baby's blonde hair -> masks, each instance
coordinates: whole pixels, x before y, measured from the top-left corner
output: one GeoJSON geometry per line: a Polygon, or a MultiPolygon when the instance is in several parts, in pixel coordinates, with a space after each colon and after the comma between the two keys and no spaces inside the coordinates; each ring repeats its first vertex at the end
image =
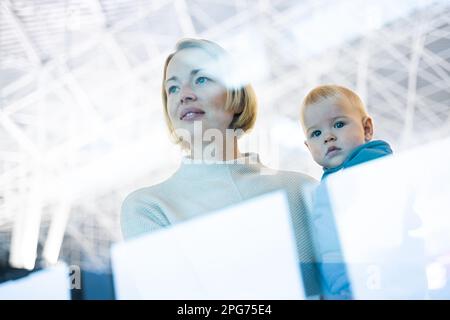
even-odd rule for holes
{"type": "Polygon", "coordinates": [[[307,106],[330,100],[336,102],[344,104],[348,104],[359,111],[361,115],[361,118],[368,117],[368,114],[363,102],[357,94],[353,91],[345,87],[336,85],[322,85],[316,87],[309,92],[304,99],[301,106],[300,119],[302,124],[304,124],[304,112],[307,106]]]}

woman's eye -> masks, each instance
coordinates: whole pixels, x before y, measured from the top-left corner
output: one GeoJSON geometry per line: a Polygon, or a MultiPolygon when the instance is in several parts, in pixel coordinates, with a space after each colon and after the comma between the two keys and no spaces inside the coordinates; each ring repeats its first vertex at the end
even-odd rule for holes
{"type": "Polygon", "coordinates": [[[208,80],[208,78],[201,76],[203,77],[198,77],[195,82],[197,83],[195,84],[205,84],[208,80]]]}
{"type": "Polygon", "coordinates": [[[168,89],[168,93],[171,94],[177,92],[178,88],[177,86],[170,86],[168,89]]]}
{"type": "Polygon", "coordinates": [[[339,121],[335,123],[334,127],[337,128],[341,128],[345,125],[344,122],[340,121],[339,121]]]}
{"type": "Polygon", "coordinates": [[[315,130],[311,133],[311,137],[316,137],[320,136],[321,132],[320,130],[315,130]]]}

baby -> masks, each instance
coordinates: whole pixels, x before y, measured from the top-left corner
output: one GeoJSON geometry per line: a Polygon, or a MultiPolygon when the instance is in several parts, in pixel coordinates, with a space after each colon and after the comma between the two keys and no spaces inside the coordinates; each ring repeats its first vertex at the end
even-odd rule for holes
{"type": "MultiPolygon", "coordinates": [[[[380,140],[371,141],[373,136],[373,122],[357,94],[345,87],[334,85],[324,85],[315,88],[307,94],[301,107],[301,122],[306,138],[305,143],[311,153],[313,158],[324,170],[322,181],[329,175],[340,170],[393,153],[388,143],[380,140]]],[[[325,298],[335,298],[340,299],[351,298],[350,284],[347,277],[345,267],[341,256],[338,235],[336,230],[325,183],[321,183],[317,189],[315,196],[312,220],[316,250],[324,291],[325,298]]]]}

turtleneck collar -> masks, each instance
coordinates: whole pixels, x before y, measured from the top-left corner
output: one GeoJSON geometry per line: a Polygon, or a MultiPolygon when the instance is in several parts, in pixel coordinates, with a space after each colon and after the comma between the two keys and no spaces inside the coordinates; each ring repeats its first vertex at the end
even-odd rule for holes
{"type": "Polygon", "coordinates": [[[247,153],[236,159],[224,161],[204,161],[194,160],[185,156],[182,159],[181,165],[174,175],[182,179],[201,182],[199,181],[221,179],[219,180],[227,179],[231,173],[235,174],[252,172],[257,173],[261,171],[264,167],[260,162],[258,154],[254,153],[247,153]]]}
{"type": "Polygon", "coordinates": [[[216,165],[239,164],[258,164],[260,163],[258,154],[254,153],[245,153],[238,157],[239,158],[224,161],[212,160],[199,160],[193,159],[188,156],[184,156],[182,159],[182,165],[216,165]]]}

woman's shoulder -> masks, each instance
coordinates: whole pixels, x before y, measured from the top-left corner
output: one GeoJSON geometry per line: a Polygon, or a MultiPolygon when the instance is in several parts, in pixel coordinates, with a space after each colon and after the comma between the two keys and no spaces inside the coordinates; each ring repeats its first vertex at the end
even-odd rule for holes
{"type": "Polygon", "coordinates": [[[160,183],[152,186],[140,188],[128,194],[122,203],[120,218],[123,237],[127,239],[148,232],[161,228],[170,224],[169,220],[164,209],[167,202],[161,195],[163,193],[161,188],[164,184],[160,183]]]}
{"type": "Polygon", "coordinates": [[[146,198],[152,195],[153,194],[153,190],[155,186],[149,186],[147,187],[142,187],[131,192],[125,197],[124,202],[125,203],[132,203],[141,201],[146,198]]]}
{"type": "Polygon", "coordinates": [[[261,168],[257,178],[258,181],[258,185],[263,186],[267,189],[273,189],[271,188],[279,189],[283,189],[293,194],[297,195],[307,193],[313,193],[317,186],[319,182],[312,177],[304,173],[293,171],[275,169],[264,166],[261,166],[261,168]]]}
{"type": "Polygon", "coordinates": [[[173,188],[168,186],[170,179],[165,180],[165,181],[148,186],[139,188],[133,191],[126,196],[123,202],[124,205],[137,204],[141,203],[141,204],[145,203],[158,201],[164,195],[173,188]]]}
{"type": "Polygon", "coordinates": [[[309,175],[307,174],[295,171],[279,170],[278,170],[280,175],[290,177],[293,179],[303,180],[306,182],[314,183],[317,184],[318,182],[318,181],[309,175]]]}
{"type": "Polygon", "coordinates": [[[318,185],[319,182],[315,179],[307,174],[295,171],[284,170],[268,168],[269,167],[264,166],[264,168],[261,172],[266,175],[271,176],[294,183],[300,183],[305,184],[318,185]]]}
{"type": "Polygon", "coordinates": [[[166,183],[163,182],[149,186],[137,189],[128,194],[123,201],[121,207],[121,216],[122,232],[127,239],[130,235],[139,234],[143,230],[152,230],[170,224],[166,213],[166,209],[172,196],[167,192],[165,187],[166,183]]]}

